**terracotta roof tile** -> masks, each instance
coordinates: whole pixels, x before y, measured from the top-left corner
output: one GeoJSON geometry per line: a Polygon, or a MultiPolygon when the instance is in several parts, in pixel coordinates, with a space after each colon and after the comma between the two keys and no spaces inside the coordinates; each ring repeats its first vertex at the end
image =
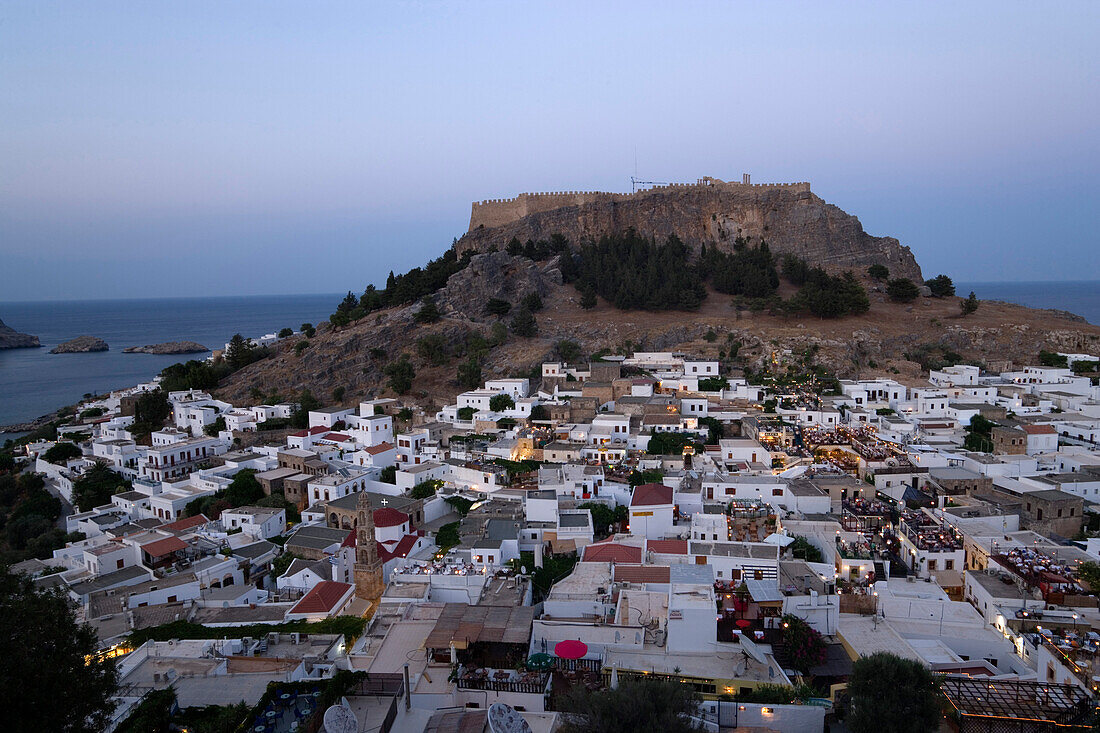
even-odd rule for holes
{"type": "Polygon", "coordinates": [[[640,563],[642,558],[642,552],[640,547],[626,545],[614,543],[596,543],[587,545],[584,549],[583,558],[585,562],[613,562],[640,563]]]}
{"type": "Polygon", "coordinates": [[[630,505],[633,506],[648,506],[669,504],[673,504],[673,490],[671,487],[656,483],[643,484],[636,487],[632,495],[630,505]]]}
{"type": "Polygon", "coordinates": [[[373,511],[373,519],[376,527],[388,527],[399,526],[409,521],[409,515],[405,513],[390,507],[383,507],[373,511]]]}
{"type": "Polygon", "coordinates": [[[636,565],[619,563],[614,567],[614,580],[621,582],[646,583],[670,583],[670,567],[666,565],[636,565]]]}
{"type": "Polygon", "coordinates": [[[333,581],[321,581],[312,589],[290,610],[289,614],[315,614],[322,613],[331,614],[340,602],[352,587],[350,584],[333,581]]]}
{"type": "Polygon", "coordinates": [[[154,558],[160,557],[186,549],[188,545],[177,537],[167,537],[141,546],[142,551],[154,558]]]}
{"type": "Polygon", "coordinates": [[[685,555],[688,553],[688,541],[681,539],[652,539],[647,541],[647,548],[655,553],[685,555]]]}

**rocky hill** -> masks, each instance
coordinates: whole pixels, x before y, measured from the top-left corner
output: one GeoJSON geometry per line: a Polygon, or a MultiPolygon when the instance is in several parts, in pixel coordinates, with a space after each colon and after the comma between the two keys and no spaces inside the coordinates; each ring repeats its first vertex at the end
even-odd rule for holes
{"type": "MultiPolygon", "coordinates": [[[[539,292],[545,308],[537,314],[538,336],[525,339],[510,333],[504,343],[489,350],[483,369],[483,377],[528,375],[544,360],[556,357],[558,340],[575,341],[586,355],[601,349],[680,350],[713,358],[739,344],[734,366],[758,368],[767,360],[813,351],[815,360],[842,378],[889,377],[918,384],[923,370],[955,355],[997,370],[1036,361],[1040,349],[1095,353],[1100,344],[1100,329],[1068,314],[984,301],[976,313],[961,318],[958,297],[920,298],[906,305],[889,301],[879,287],[868,281],[871,309],[862,315],[833,320],[768,315],[735,308],[730,297],[712,292],[697,312],[618,311],[602,301],[593,310],[582,310],[575,288],[562,284],[557,259],[541,263],[499,252],[475,255],[467,267],[453,276],[435,297],[443,318],[436,323],[423,325],[414,320],[419,304],[380,310],[335,331],[326,324],[299,354],[290,342],[275,346],[276,354],[232,374],[218,392],[233,403],[255,403],[254,390],[290,397],[306,388],[327,403],[335,387],[345,388],[344,403],[387,393],[383,366],[407,352],[417,372],[410,398],[423,405],[443,406],[461,389],[455,377],[469,332],[489,335],[494,323],[510,321],[485,315],[485,302],[497,297],[515,304],[527,293],[539,292]],[[418,354],[417,340],[439,334],[448,348],[445,364],[435,366],[418,354]]],[[[780,295],[789,296],[794,290],[785,284],[780,295]]]]}
{"type": "Polygon", "coordinates": [[[729,183],[706,177],[696,184],[658,187],[631,194],[576,192],[520,195],[513,199],[478,202],[473,204],[469,231],[458,241],[457,250],[483,252],[503,249],[513,237],[522,242],[544,240],[557,233],[576,243],[632,228],[644,235],[662,240],[674,233],[694,248],[704,244],[729,250],[739,236],[753,242],[764,238],[775,253],[794,253],[811,263],[831,268],[863,269],[872,264],[885,264],[893,275],[922,281],[921,269],[911,251],[893,238],[867,235],[858,219],[810,192],[810,183],[782,184],[729,183]]]}
{"type": "Polygon", "coordinates": [[[38,337],[18,332],[6,325],[0,319],[0,349],[31,348],[41,346],[38,337]]]}

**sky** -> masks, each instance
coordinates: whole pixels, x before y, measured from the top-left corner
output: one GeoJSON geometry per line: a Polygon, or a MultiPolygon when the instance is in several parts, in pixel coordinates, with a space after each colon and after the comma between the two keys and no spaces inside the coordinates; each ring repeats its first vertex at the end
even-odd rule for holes
{"type": "Polygon", "coordinates": [[[944,272],[961,281],[1099,280],[1100,171],[1100,2],[843,3],[797,2],[277,2],[69,2],[0,0],[0,301],[356,291],[439,255],[468,227],[471,201],[545,190],[630,190],[630,177],[683,183],[706,175],[733,181],[748,171],[756,182],[809,180],[816,194],[859,217],[870,234],[894,236],[913,250],[927,275],[944,272]]]}

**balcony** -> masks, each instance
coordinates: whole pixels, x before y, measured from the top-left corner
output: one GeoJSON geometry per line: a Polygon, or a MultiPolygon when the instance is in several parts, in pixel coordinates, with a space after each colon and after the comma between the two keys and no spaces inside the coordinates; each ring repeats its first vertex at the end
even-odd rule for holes
{"type": "Polygon", "coordinates": [[[484,690],[498,692],[507,692],[537,694],[544,694],[549,688],[550,675],[546,672],[532,671],[520,672],[510,669],[479,668],[460,666],[457,673],[456,684],[459,689],[484,690]]]}

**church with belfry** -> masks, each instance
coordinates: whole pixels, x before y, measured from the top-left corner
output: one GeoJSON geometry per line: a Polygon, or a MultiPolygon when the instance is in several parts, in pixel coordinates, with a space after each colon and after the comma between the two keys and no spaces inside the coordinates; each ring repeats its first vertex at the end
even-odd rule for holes
{"type": "Polygon", "coordinates": [[[378,554],[375,538],[375,526],[371,504],[366,492],[360,492],[358,496],[356,518],[356,544],[354,570],[355,593],[357,597],[372,600],[379,598],[383,593],[385,586],[382,568],[382,562],[378,554]]]}

